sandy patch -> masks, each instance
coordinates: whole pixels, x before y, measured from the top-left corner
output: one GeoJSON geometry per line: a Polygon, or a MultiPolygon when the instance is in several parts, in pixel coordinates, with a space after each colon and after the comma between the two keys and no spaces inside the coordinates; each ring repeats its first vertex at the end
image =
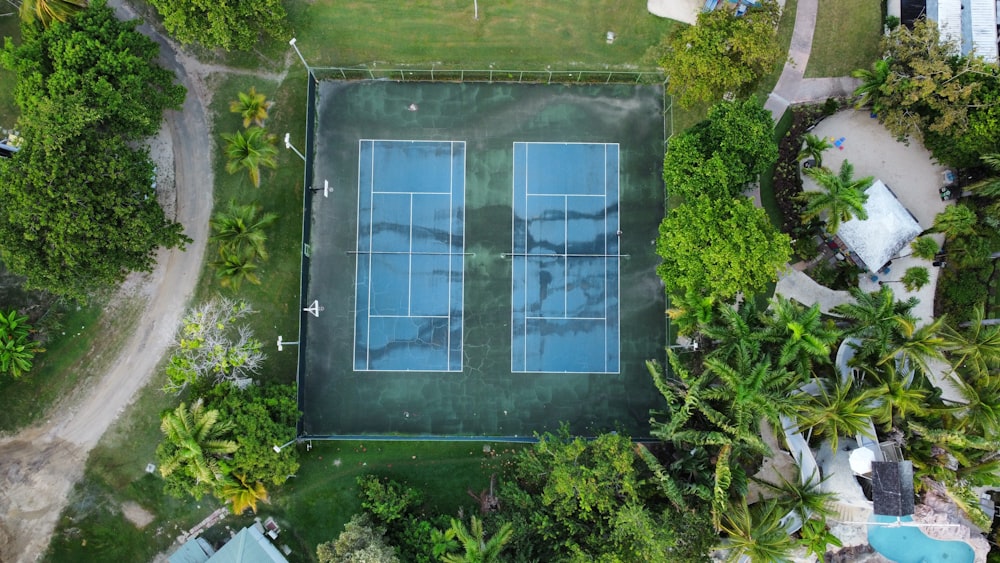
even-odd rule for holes
{"type": "Polygon", "coordinates": [[[121,507],[123,515],[139,529],[143,529],[155,519],[154,515],[133,501],[129,501],[122,504],[121,507]]]}
{"type": "Polygon", "coordinates": [[[697,16],[702,10],[704,6],[704,2],[697,0],[648,0],[647,4],[647,8],[649,12],[657,16],[683,22],[692,25],[696,24],[697,16]]]}

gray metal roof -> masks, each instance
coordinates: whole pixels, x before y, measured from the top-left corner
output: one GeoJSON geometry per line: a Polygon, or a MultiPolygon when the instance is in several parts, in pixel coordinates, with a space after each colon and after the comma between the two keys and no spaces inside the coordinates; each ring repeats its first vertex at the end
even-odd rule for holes
{"type": "MultiPolygon", "coordinates": [[[[921,232],[921,227],[909,212],[881,180],[877,180],[866,191],[869,200],[863,206],[869,218],[862,220],[854,218],[841,224],[837,235],[864,263],[872,271],[878,270],[921,232]]],[[[937,194],[928,194],[928,197],[937,197],[937,194]]]]}

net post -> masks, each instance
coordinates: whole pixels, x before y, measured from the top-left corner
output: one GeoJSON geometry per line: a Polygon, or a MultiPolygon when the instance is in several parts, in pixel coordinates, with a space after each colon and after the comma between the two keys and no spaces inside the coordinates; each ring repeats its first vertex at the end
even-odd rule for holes
{"type": "Polygon", "coordinates": [[[370,79],[374,80],[375,78],[373,73],[371,69],[369,68],[367,68],[368,72],[370,76],[370,79]]]}
{"type": "Polygon", "coordinates": [[[548,79],[547,84],[551,84],[552,74],[551,70],[548,70],[548,79]]]}
{"type": "Polygon", "coordinates": [[[489,74],[489,83],[492,83],[493,81],[493,71],[494,70],[490,69],[489,74]]]}
{"type": "Polygon", "coordinates": [[[433,62],[431,66],[430,73],[431,81],[434,81],[434,66],[433,62]]]}
{"type": "Polygon", "coordinates": [[[524,73],[522,69],[519,74],[518,83],[522,83],[523,81],[523,75],[524,73]]]}
{"type": "Polygon", "coordinates": [[[340,71],[342,75],[342,77],[345,81],[347,78],[343,68],[339,68],[340,71]]]}

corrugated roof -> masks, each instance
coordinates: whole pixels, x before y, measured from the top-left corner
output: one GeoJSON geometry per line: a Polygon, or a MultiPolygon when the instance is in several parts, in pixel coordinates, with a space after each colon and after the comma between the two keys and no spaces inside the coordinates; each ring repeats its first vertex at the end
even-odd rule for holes
{"type": "Polygon", "coordinates": [[[957,50],[962,45],[962,0],[928,0],[927,7],[927,17],[937,23],[941,40],[951,42],[957,50]]]}
{"type": "Polygon", "coordinates": [[[207,563],[288,563],[286,559],[269,540],[254,528],[244,528],[232,539],[227,543],[213,556],[209,559],[207,563]]]}
{"type": "Polygon", "coordinates": [[[968,0],[971,20],[971,27],[972,43],[975,54],[992,63],[997,62],[997,24],[995,0],[968,0]]]}
{"type": "MultiPolygon", "coordinates": [[[[878,270],[922,231],[918,223],[881,180],[877,180],[866,190],[868,201],[863,205],[869,219],[862,220],[854,218],[841,224],[837,235],[864,263],[872,271],[878,270]]],[[[936,197],[935,193],[927,197],[936,197]]]]}

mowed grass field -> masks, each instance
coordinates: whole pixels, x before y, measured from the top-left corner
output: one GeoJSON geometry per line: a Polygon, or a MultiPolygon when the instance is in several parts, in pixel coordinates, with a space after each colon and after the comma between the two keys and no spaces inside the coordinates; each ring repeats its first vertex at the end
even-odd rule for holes
{"type": "Polygon", "coordinates": [[[848,76],[853,69],[868,68],[879,56],[879,46],[882,28],[882,13],[880,3],[867,0],[845,0],[841,2],[820,2],[810,57],[805,73],[805,78],[848,76]]]}
{"type": "MultiPolygon", "coordinates": [[[[345,66],[376,63],[475,68],[543,69],[547,66],[554,68],[582,68],[655,69],[655,61],[645,60],[647,49],[680,23],[649,14],[645,0],[479,0],[479,20],[475,19],[473,0],[317,0],[286,4],[291,25],[299,47],[311,66],[345,66]],[[605,41],[608,30],[616,33],[616,40],[610,45],[605,41]]],[[[266,41],[260,47],[260,52],[272,59],[289,48],[286,42],[266,41]]]]}

